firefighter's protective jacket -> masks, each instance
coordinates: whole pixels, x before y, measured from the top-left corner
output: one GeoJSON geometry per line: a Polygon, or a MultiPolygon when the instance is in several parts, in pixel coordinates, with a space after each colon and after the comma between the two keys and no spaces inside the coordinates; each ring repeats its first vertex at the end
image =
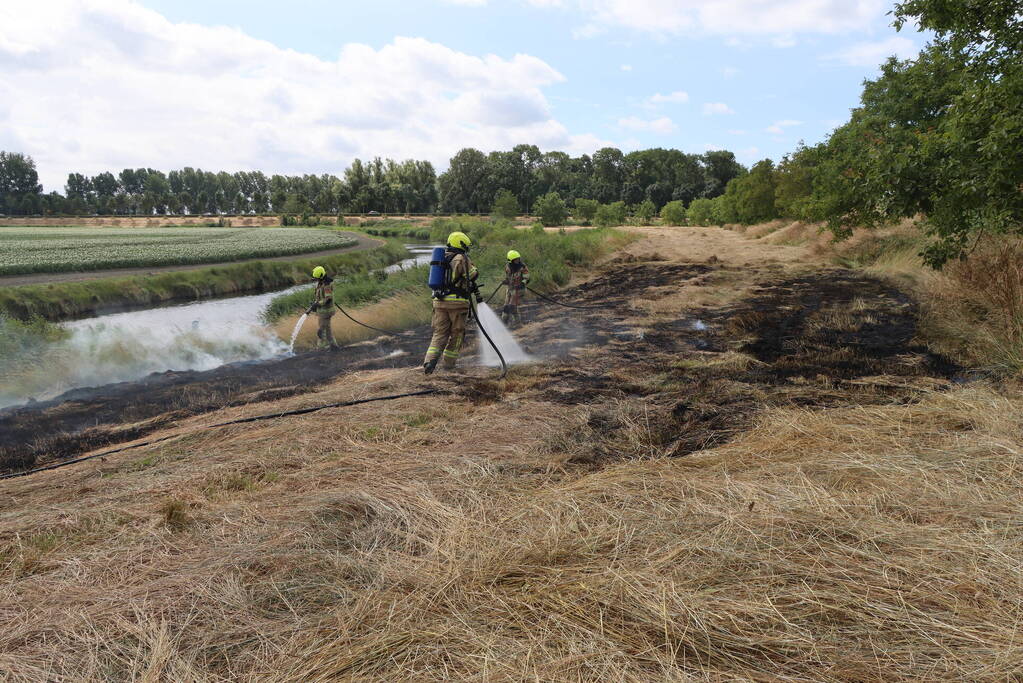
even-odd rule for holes
{"type": "Polygon", "coordinates": [[[321,314],[334,313],[333,290],[333,280],[327,276],[319,280],[316,286],[314,299],[317,312],[321,314]]]}

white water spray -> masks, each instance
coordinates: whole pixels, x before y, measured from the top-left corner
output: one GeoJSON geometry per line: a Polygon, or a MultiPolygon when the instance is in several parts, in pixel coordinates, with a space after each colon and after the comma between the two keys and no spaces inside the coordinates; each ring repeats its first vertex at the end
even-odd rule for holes
{"type": "Polygon", "coordinates": [[[302,327],[308,316],[308,313],[303,313],[296,324],[291,335],[289,346],[289,353],[294,353],[294,346],[298,335],[302,327]]]}
{"type": "MultiPolygon", "coordinates": [[[[500,350],[508,365],[523,363],[534,360],[521,347],[496,313],[485,302],[477,306],[477,312],[480,322],[500,350]]],[[[500,366],[500,360],[494,349],[481,333],[478,342],[480,350],[480,361],[483,365],[493,367],[500,366]]]]}

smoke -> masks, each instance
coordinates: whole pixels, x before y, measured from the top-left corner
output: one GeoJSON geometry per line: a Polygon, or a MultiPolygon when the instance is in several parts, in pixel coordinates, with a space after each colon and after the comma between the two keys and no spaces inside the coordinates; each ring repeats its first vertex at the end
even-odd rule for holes
{"type": "Polygon", "coordinates": [[[73,327],[69,339],[50,343],[38,361],[19,368],[6,377],[0,395],[0,407],[15,405],[31,400],[46,400],[72,389],[136,380],[157,372],[213,369],[227,363],[277,357],[287,352],[287,346],[263,327],[252,325],[205,325],[197,320],[195,325],[151,328],[122,323],[94,322],[73,327]]]}
{"type": "Polygon", "coordinates": [[[263,324],[260,315],[274,293],[114,314],[64,324],[66,338],[46,342],[30,360],[5,369],[0,386],[0,408],[36,400],[47,400],[73,389],[141,379],[153,373],[172,371],[205,371],[232,362],[269,359],[286,354],[289,347],[263,324]]]}

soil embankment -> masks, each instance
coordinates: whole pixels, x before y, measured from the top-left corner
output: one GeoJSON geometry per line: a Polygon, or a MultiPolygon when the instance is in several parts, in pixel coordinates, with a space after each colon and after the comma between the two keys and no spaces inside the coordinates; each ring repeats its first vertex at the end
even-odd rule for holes
{"type": "Polygon", "coordinates": [[[1019,672],[1020,492],[1023,487],[1023,398],[980,383],[959,384],[960,370],[920,345],[915,302],[898,288],[855,270],[827,267],[799,248],[760,244],[719,229],[643,229],[644,237],[556,296],[574,310],[530,300],[518,336],[537,363],[512,369],[506,380],[472,364],[472,338],[462,372],[424,377],[418,366],[427,331],[268,364],[151,377],[147,382],[76,392],[64,401],[0,413],[8,466],[48,461],[142,436],[167,441],[0,484],[0,565],[5,573],[0,665],[26,679],[321,680],[795,680],[1012,679],[1019,672]],[[440,393],[208,429],[212,423],[428,388],[440,393]]]}

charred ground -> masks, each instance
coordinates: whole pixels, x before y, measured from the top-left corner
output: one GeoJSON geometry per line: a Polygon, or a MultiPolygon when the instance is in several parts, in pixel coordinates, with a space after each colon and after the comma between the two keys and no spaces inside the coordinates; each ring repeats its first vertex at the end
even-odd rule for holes
{"type": "MultiPolygon", "coordinates": [[[[898,289],[857,272],[839,269],[814,270],[795,276],[774,264],[756,268],[723,265],[714,258],[705,263],[669,263],[657,255],[629,255],[610,260],[595,277],[555,295],[573,310],[535,299],[524,307],[528,324],[519,333],[526,349],[544,363],[513,373],[534,399],[560,406],[584,406],[592,410],[582,429],[598,432],[605,447],[577,456],[581,461],[594,462],[640,451],[682,455],[720,443],[747,428],[759,409],[780,405],[828,406],[913,400],[922,388],[950,384],[960,370],[915,342],[917,311],[912,299],[898,289]],[[724,280],[745,293],[733,303],[716,307],[671,306],[680,288],[721,287],[724,280]],[[644,414],[644,439],[624,450],[619,442],[630,427],[606,407],[632,401],[644,414]],[[660,302],[660,312],[651,316],[642,307],[645,302],[660,302]]],[[[309,391],[350,372],[415,365],[430,332],[419,328],[400,336],[349,346],[336,353],[314,352],[278,361],[234,364],[206,372],[166,372],[141,381],[73,391],[54,400],[0,412],[0,461],[4,471],[18,470],[139,438],[189,417],[228,407],[275,400],[309,391]]],[[[504,389],[479,369],[464,378],[438,376],[435,383],[474,402],[501,401],[504,389]]]]}

